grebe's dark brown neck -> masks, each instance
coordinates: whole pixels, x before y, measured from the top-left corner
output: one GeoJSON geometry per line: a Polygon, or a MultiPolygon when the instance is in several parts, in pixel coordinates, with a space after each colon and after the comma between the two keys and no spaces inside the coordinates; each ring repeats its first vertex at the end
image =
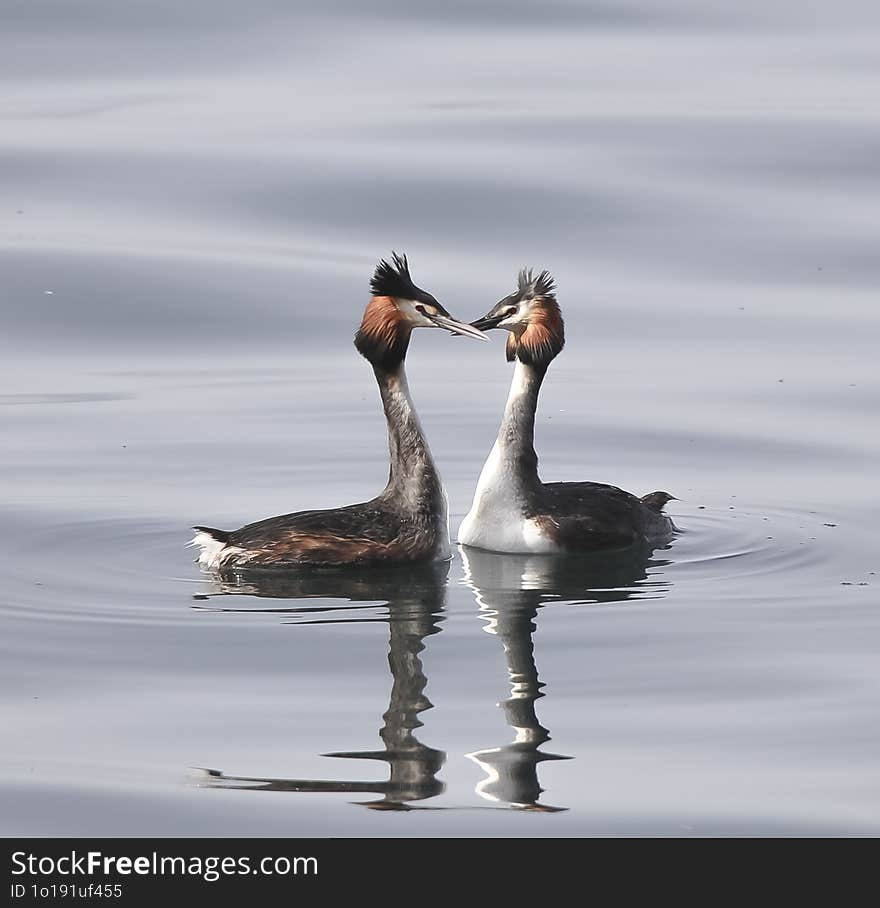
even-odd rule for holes
{"type": "Polygon", "coordinates": [[[388,491],[407,500],[411,505],[422,504],[421,500],[426,494],[430,497],[439,490],[440,483],[430,450],[426,441],[410,395],[404,366],[402,362],[394,372],[386,372],[378,368],[374,369],[379,387],[388,426],[390,469],[388,491]]]}
{"type": "Polygon", "coordinates": [[[442,484],[410,396],[403,362],[391,373],[374,366],[388,426],[390,469],[388,484],[383,494],[398,501],[403,508],[417,514],[431,514],[439,516],[441,511],[445,512],[445,500],[442,484]]]}
{"type": "Polygon", "coordinates": [[[410,396],[405,370],[405,359],[412,329],[391,296],[374,295],[366,308],[361,325],[355,337],[355,347],[372,365],[380,391],[388,428],[390,463],[389,481],[383,496],[411,514],[439,518],[445,525],[446,515],[445,493],[410,396]]]}

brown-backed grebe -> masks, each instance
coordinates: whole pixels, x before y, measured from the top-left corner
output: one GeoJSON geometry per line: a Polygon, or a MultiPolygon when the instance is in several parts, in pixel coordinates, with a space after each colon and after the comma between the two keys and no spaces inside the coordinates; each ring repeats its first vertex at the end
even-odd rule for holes
{"type": "Polygon", "coordinates": [[[517,289],[471,325],[482,330],[501,328],[509,331],[506,348],[507,360],[515,363],[513,379],[497,439],[480,475],[472,507],[460,527],[458,538],[461,544],[494,551],[517,553],[581,552],[625,547],[637,542],[661,543],[669,540],[676,528],[663,511],[665,504],[675,497],[660,491],[639,498],[614,486],[591,482],[542,483],[538,475],[538,460],[533,444],[535,416],[540,388],[549,365],[564,346],[564,324],[556,298],[554,281],[546,270],[535,277],[531,271],[520,272],[517,289]]]}
{"type": "Polygon", "coordinates": [[[435,298],[412,283],[406,257],[393,254],[393,264],[381,260],[371,280],[372,296],[355,337],[355,347],[373,366],[387,420],[390,454],[390,477],[382,494],[367,502],[329,510],[304,511],[266,519],[231,532],[199,526],[192,544],[202,547],[198,562],[208,569],[247,569],[304,565],[384,564],[421,562],[449,558],[449,544],[446,495],[409,394],[404,365],[412,329],[422,327],[440,327],[457,334],[486,339],[478,329],[454,319],[435,298]]]}

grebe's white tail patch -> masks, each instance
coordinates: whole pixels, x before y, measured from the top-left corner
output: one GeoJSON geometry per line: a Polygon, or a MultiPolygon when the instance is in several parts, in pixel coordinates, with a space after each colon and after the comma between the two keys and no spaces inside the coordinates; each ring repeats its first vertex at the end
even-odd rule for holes
{"type": "Polygon", "coordinates": [[[201,551],[197,560],[200,565],[208,569],[215,569],[219,567],[225,558],[241,550],[237,547],[228,547],[228,532],[205,527],[192,527],[197,533],[188,545],[201,547],[201,551]]]}

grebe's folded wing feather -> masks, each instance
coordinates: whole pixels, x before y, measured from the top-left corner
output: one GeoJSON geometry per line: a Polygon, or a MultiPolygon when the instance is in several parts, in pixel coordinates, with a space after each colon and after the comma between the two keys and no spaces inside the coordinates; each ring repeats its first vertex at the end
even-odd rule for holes
{"type": "Polygon", "coordinates": [[[620,548],[630,545],[642,538],[642,505],[636,497],[616,487],[594,482],[558,482],[543,485],[535,517],[542,529],[566,550],[577,551],[620,548]]]}
{"type": "Polygon", "coordinates": [[[375,502],[368,502],[334,509],[302,511],[270,518],[247,525],[231,534],[230,543],[247,547],[283,533],[311,534],[357,538],[379,543],[389,543],[399,535],[402,524],[401,516],[392,509],[375,502]]]}
{"type": "Polygon", "coordinates": [[[430,557],[435,541],[433,536],[409,524],[399,512],[379,500],[336,509],[304,511],[267,519],[244,527],[230,534],[229,544],[243,550],[235,562],[241,566],[298,564],[329,565],[344,563],[356,564],[417,561],[430,557]]]}

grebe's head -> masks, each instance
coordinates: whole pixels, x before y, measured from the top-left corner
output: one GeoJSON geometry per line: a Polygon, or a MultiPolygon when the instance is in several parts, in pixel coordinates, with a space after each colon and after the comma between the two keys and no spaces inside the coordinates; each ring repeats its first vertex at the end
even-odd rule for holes
{"type": "Polygon", "coordinates": [[[497,303],[485,316],[471,323],[473,327],[482,330],[502,328],[509,332],[506,350],[508,362],[517,359],[529,365],[546,368],[564,347],[564,324],[556,298],[555,281],[546,269],[535,276],[532,270],[523,269],[519,274],[517,290],[497,303]]]}
{"type": "Polygon", "coordinates": [[[359,352],[375,366],[390,370],[398,367],[405,357],[411,332],[416,327],[439,327],[456,334],[464,335],[483,340],[487,339],[479,329],[457,320],[429,293],[416,286],[412,280],[406,256],[393,253],[391,263],[381,259],[376,268],[371,281],[372,298],[365,311],[361,325],[355,337],[355,345],[359,352]]]}

